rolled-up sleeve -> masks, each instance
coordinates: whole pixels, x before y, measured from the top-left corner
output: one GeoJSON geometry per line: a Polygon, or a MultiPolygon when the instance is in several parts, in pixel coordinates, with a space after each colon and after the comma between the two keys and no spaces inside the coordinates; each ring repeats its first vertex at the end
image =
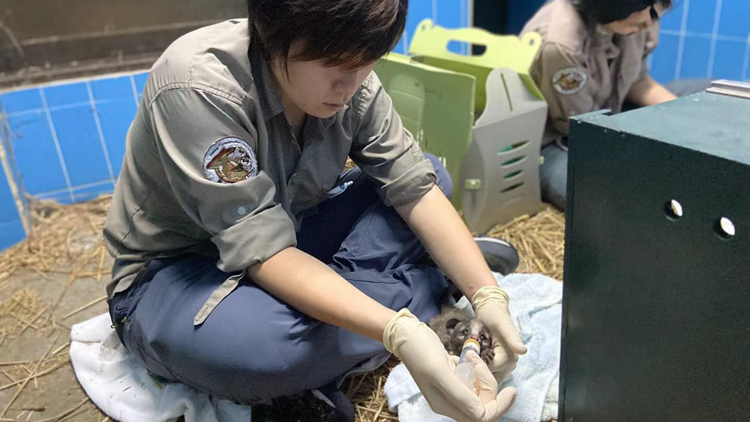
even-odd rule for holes
{"type": "Polygon", "coordinates": [[[357,133],[353,140],[350,156],[363,172],[380,184],[379,194],[386,205],[390,206],[406,204],[422,197],[434,186],[436,177],[433,167],[411,135],[404,127],[400,117],[395,110],[391,99],[373,72],[365,82],[357,95],[353,105],[359,116],[359,123],[357,133]]]}
{"type": "Polygon", "coordinates": [[[284,209],[274,201],[276,186],[258,162],[257,132],[244,111],[242,103],[219,92],[211,92],[190,88],[168,89],[158,95],[150,107],[154,137],[170,187],[185,213],[198,225],[207,232],[219,251],[220,259],[217,266],[227,272],[239,271],[266,260],[286,247],[297,245],[294,226],[284,209]],[[210,151],[230,150],[238,144],[252,151],[243,162],[254,169],[243,177],[231,179],[234,183],[207,176],[214,170],[209,169],[210,151]]]}

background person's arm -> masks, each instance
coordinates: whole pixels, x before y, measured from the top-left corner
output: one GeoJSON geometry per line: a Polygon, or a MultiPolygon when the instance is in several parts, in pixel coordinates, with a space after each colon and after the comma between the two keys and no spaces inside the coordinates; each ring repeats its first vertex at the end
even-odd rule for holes
{"type": "Polygon", "coordinates": [[[633,85],[628,93],[628,99],[635,104],[639,106],[649,106],[673,100],[677,98],[675,95],[670,92],[663,86],[654,80],[650,76],[640,80],[633,85]]]}

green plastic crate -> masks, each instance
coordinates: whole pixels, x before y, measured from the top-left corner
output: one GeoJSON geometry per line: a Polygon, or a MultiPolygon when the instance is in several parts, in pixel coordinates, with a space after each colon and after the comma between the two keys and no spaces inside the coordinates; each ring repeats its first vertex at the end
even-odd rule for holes
{"type": "Polygon", "coordinates": [[[530,67],[542,41],[540,34],[529,32],[521,38],[512,35],[500,36],[478,28],[447,29],[436,25],[429,19],[425,19],[419,24],[409,48],[409,52],[413,60],[444,69],[471,75],[476,78],[475,117],[481,116],[487,102],[486,84],[489,73],[497,68],[507,68],[517,72],[527,89],[538,99],[543,99],[541,92],[529,74],[530,67]],[[485,51],[479,55],[462,55],[448,51],[448,45],[452,42],[461,42],[485,47],[485,51]]]}
{"type": "Polygon", "coordinates": [[[452,202],[456,208],[460,208],[461,195],[457,185],[459,178],[462,160],[472,139],[472,129],[474,121],[474,100],[476,79],[472,76],[438,68],[415,62],[405,56],[390,52],[376,67],[375,71],[392,100],[395,108],[401,118],[406,129],[410,131],[424,152],[431,153],[439,157],[450,174],[455,186],[452,202]]]}

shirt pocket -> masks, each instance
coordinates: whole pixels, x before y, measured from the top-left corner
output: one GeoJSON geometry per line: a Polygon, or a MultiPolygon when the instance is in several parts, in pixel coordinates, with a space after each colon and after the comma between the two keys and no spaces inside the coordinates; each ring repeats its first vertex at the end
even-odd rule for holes
{"type": "Polygon", "coordinates": [[[311,193],[310,200],[306,202],[305,208],[308,209],[312,208],[327,200],[339,195],[339,194],[343,193],[343,189],[339,189],[341,174],[332,171],[330,172],[325,172],[325,174],[321,174],[317,184],[313,188],[311,193]]]}
{"type": "Polygon", "coordinates": [[[354,182],[353,180],[348,180],[347,177],[357,168],[349,168],[351,169],[345,170],[333,179],[334,181],[330,186],[324,185],[322,188],[322,190],[325,194],[326,199],[330,199],[335,197],[345,192],[354,182]]]}

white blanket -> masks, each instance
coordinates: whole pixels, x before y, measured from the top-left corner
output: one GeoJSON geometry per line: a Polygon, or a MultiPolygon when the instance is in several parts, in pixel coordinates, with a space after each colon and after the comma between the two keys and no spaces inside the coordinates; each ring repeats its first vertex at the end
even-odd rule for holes
{"type": "Polygon", "coordinates": [[[185,416],[185,422],[251,422],[251,407],[241,406],[228,401],[211,399],[208,395],[181,384],[158,385],[148,374],[144,366],[139,362],[123,347],[111,325],[109,315],[104,314],[72,327],[70,354],[75,373],[80,383],[91,400],[107,415],[121,422],[171,422],[181,416],[185,416]]]}
{"type": "MultiPolygon", "coordinates": [[[[562,283],[543,275],[513,274],[503,278],[497,274],[498,284],[510,295],[510,311],[515,324],[528,348],[528,353],[520,358],[516,369],[502,387],[511,386],[517,388],[517,397],[513,406],[501,420],[509,422],[532,422],[547,421],[557,417],[559,360],[561,328],[562,283]]],[[[384,387],[390,410],[398,413],[400,422],[448,422],[452,420],[433,413],[403,364],[399,364],[391,373],[384,387]]],[[[456,305],[470,310],[469,302],[464,298],[456,305]]]]}
{"type": "MultiPolygon", "coordinates": [[[[217,400],[182,384],[159,385],[148,375],[146,369],[122,345],[113,329],[108,315],[104,314],[72,327],[70,354],[76,376],[91,400],[107,415],[121,422],[170,422],[181,416],[188,422],[251,422],[251,408],[222,400],[217,400]]],[[[513,407],[503,420],[522,422],[533,422],[552,419],[557,413],[557,377],[559,358],[561,283],[543,276],[512,275],[498,281],[511,297],[511,312],[529,349],[529,353],[521,358],[508,384],[518,388],[518,397],[513,407]]],[[[398,413],[402,422],[446,422],[432,412],[403,365],[398,365],[391,374],[385,388],[391,410],[398,413]]],[[[469,306],[464,298],[459,306],[469,306]]]]}

